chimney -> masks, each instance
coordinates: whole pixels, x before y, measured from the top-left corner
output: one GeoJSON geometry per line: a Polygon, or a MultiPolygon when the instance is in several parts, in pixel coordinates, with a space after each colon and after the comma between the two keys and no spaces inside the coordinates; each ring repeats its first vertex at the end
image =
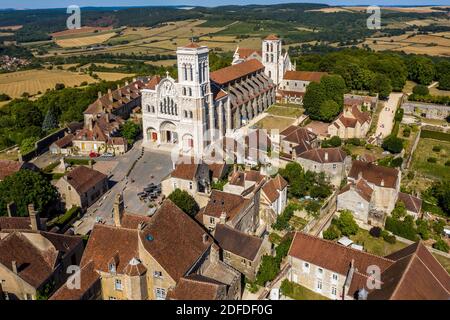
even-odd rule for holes
{"type": "Polygon", "coordinates": [[[108,95],[110,102],[113,102],[113,98],[111,89],[108,89],[108,95]]]}
{"type": "Polygon", "coordinates": [[[93,130],[93,120],[91,117],[88,121],[88,130],[93,130]]]}
{"type": "Polygon", "coordinates": [[[100,99],[102,96],[102,92],[100,91],[98,91],[98,98],[100,99]]]}
{"type": "Polygon", "coordinates": [[[12,261],[12,269],[13,273],[17,274],[18,272],[17,267],[17,263],[14,259],[14,261],[12,261]]]}
{"type": "Polygon", "coordinates": [[[34,204],[29,204],[28,207],[28,211],[30,219],[31,227],[33,231],[37,231],[40,230],[40,220],[38,212],[35,209],[34,204]]]}
{"type": "Polygon", "coordinates": [[[125,81],[125,86],[128,86],[129,84],[129,82],[127,81],[125,81]]]}
{"type": "Polygon", "coordinates": [[[358,178],[357,179],[358,181],[362,179],[362,172],[361,170],[358,174],[358,178]]]}
{"type": "Polygon", "coordinates": [[[203,244],[207,244],[209,240],[209,235],[206,233],[205,232],[202,236],[202,238],[203,244]]]}
{"type": "Polygon", "coordinates": [[[380,186],[384,187],[384,179],[382,179],[380,183],[380,186]]]}
{"type": "Polygon", "coordinates": [[[105,120],[108,124],[110,121],[109,113],[107,111],[105,114],[105,120]]]}
{"type": "Polygon", "coordinates": [[[227,215],[226,212],[222,212],[220,216],[220,222],[221,224],[225,224],[226,223],[226,219],[227,215]]]}
{"type": "Polygon", "coordinates": [[[92,169],[93,169],[93,163],[92,159],[89,159],[89,160],[88,164],[89,162],[89,168],[92,169]]]}
{"type": "Polygon", "coordinates": [[[16,206],[14,202],[9,202],[7,205],[7,211],[8,217],[12,217],[16,215],[16,206]]]}
{"type": "Polygon", "coordinates": [[[123,216],[124,212],[124,206],[123,197],[121,193],[118,193],[115,198],[114,207],[113,206],[114,222],[116,227],[121,227],[121,220],[123,216]]]}
{"type": "Polygon", "coordinates": [[[327,161],[328,161],[329,157],[328,156],[328,152],[326,151],[324,155],[324,160],[327,161]]]}

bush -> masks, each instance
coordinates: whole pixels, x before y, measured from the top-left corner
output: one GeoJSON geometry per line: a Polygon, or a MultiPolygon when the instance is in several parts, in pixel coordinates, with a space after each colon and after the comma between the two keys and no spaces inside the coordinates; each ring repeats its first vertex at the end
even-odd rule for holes
{"type": "Polygon", "coordinates": [[[54,221],[54,225],[56,225],[61,228],[62,227],[64,226],[74,218],[80,214],[81,213],[81,209],[79,207],[75,206],[65,212],[64,214],[60,216],[54,221]]]}
{"type": "Polygon", "coordinates": [[[256,276],[256,279],[255,283],[261,286],[263,286],[269,281],[271,281],[276,278],[280,269],[280,265],[277,259],[274,257],[267,255],[263,255],[261,263],[259,269],[256,276]]]}
{"type": "Polygon", "coordinates": [[[381,235],[382,229],[379,227],[372,227],[369,232],[370,235],[374,237],[379,238],[381,235]]]}
{"type": "Polygon", "coordinates": [[[57,83],[55,86],[55,90],[61,90],[65,88],[65,85],[61,83],[57,83]]]}
{"type": "Polygon", "coordinates": [[[393,235],[387,234],[389,233],[385,233],[384,235],[383,233],[383,238],[387,243],[394,244],[396,243],[396,237],[393,235]]]}
{"type": "Polygon", "coordinates": [[[427,160],[427,162],[432,163],[436,163],[437,161],[437,159],[433,157],[429,157],[427,160]]]}
{"type": "Polygon", "coordinates": [[[402,151],[403,147],[403,140],[393,135],[389,135],[389,136],[385,138],[382,144],[382,147],[383,149],[392,153],[399,153],[402,151]]]}
{"type": "Polygon", "coordinates": [[[278,216],[276,222],[271,226],[276,230],[285,230],[290,228],[289,222],[292,217],[294,213],[294,211],[301,209],[301,207],[297,204],[293,203],[289,203],[281,214],[278,216]]]}
{"type": "Polygon", "coordinates": [[[385,228],[390,231],[394,234],[412,241],[417,241],[417,231],[414,226],[414,219],[410,216],[406,216],[403,221],[398,218],[394,217],[387,217],[385,224],[385,228]]]}
{"type": "Polygon", "coordinates": [[[323,232],[323,238],[327,240],[333,240],[337,239],[341,237],[341,232],[335,224],[332,224],[328,229],[323,232]]]}
{"type": "Polygon", "coordinates": [[[193,197],[186,191],[178,189],[175,189],[168,197],[169,199],[182,210],[186,213],[193,217],[198,213],[199,209],[199,207],[197,203],[193,197]]]}
{"type": "Polygon", "coordinates": [[[403,136],[406,137],[410,137],[411,132],[411,128],[409,127],[405,127],[403,130],[403,136]]]}
{"type": "Polygon", "coordinates": [[[354,219],[352,212],[348,210],[343,210],[340,215],[338,219],[336,220],[336,224],[339,229],[344,236],[348,236],[356,234],[358,232],[359,228],[357,224],[354,219]]]}
{"type": "Polygon", "coordinates": [[[444,240],[440,239],[437,241],[432,245],[434,249],[436,249],[447,253],[450,249],[448,245],[444,240]]]}
{"type": "Polygon", "coordinates": [[[413,89],[413,94],[423,96],[425,96],[429,94],[429,90],[427,86],[423,85],[416,85],[413,89]]]}
{"type": "Polygon", "coordinates": [[[341,146],[342,142],[341,138],[338,136],[334,136],[327,140],[328,139],[326,139],[322,141],[321,146],[323,148],[337,147],[341,146]]]}
{"type": "Polygon", "coordinates": [[[6,94],[2,93],[1,95],[0,93],[0,102],[7,101],[11,100],[11,97],[6,94]]]}
{"type": "Polygon", "coordinates": [[[393,167],[399,167],[401,166],[403,162],[403,158],[402,157],[398,157],[393,159],[390,161],[390,166],[393,167]]]}
{"type": "Polygon", "coordinates": [[[445,141],[450,142],[450,134],[442,132],[436,131],[426,130],[422,130],[420,136],[422,138],[428,138],[432,139],[445,141]]]}
{"type": "Polygon", "coordinates": [[[445,166],[450,166],[450,160],[448,160],[445,162],[445,166]]]}
{"type": "Polygon", "coordinates": [[[440,152],[442,148],[440,145],[435,145],[437,146],[433,146],[432,150],[435,152],[440,152]]]}
{"type": "Polygon", "coordinates": [[[365,142],[360,139],[356,138],[351,138],[346,140],[347,144],[350,144],[356,146],[362,146],[364,143],[365,142]]]}

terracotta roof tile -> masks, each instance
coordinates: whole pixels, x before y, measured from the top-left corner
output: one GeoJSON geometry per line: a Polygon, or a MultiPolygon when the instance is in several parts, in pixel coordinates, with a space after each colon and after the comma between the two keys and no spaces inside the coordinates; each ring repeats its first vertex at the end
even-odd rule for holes
{"type": "Polygon", "coordinates": [[[211,80],[220,85],[223,85],[232,81],[243,77],[250,74],[260,71],[264,70],[264,67],[261,62],[255,59],[253,59],[234,65],[220,69],[216,71],[210,73],[211,80]]]}
{"type": "Polygon", "coordinates": [[[266,40],[279,40],[279,37],[278,36],[274,34],[272,34],[268,35],[265,39],[266,40]]]}
{"type": "Polygon", "coordinates": [[[309,160],[320,163],[335,163],[344,162],[347,155],[341,148],[316,148],[304,152],[299,155],[300,158],[308,159],[309,160]]]}
{"type": "Polygon", "coordinates": [[[248,58],[249,57],[253,54],[255,53],[260,56],[262,56],[262,52],[261,50],[257,50],[248,48],[238,48],[237,51],[239,55],[239,58],[244,59],[248,58]]]}
{"type": "Polygon", "coordinates": [[[18,162],[19,161],[5,160],[0,160],[0,180],[3,180],[8,176],[19,171],[22,167],[22,163],[18,162]]]}
{"type": "Polygon", "coordinates": [[[227,216],[227,220],[231,220],[247,206],[250,201],[242,196],[221,191],[217,190],[212,190],[209,202],[202,210],[202,214],[219,218],[224,211],[227,216]]]}
{"type": "Polygon", "coordinates": [[[280,193],[286,186],[287,188],[287,182],[281,175],[277,175],[277,176],[269,180],[262,188],[263,192],[272,203],[276,201],[279,197],[280,195],[279,191],[280,193]]]}
{"type": "Polygon", "coordinates": [[[398,198],[397,202],[403,201],[402,202],[404,203],[407,210],[410,211],[417,213],[421,213],[420,212],[422,205],[422,201],[421,199],[405,193],[399,192],[398,194],[398,198]]]}
{"type": "Polygon", "coordinates": [[[59,139],[53,143],[60,148],[64,148],[70,145],[71,145],[73,138],[74,140],[74,135],[72,134],[68,134],[63,137],[63,138],[59,139]]]}
{"type": "Polygon", "coordinates": [[[106,181],[108,176],[98,171],[89,168],[84,166],[78,166],[70,172],[64,177],[73,188],[80,194],[86,192],[101,181],[106,181]]]}
{"type": "Polygon", "coordinates": [[[192,274],[186,277],[182,277],[176,287],[168,292],[167,299],[178,300],[215,300],[218,298],[220,291],[226,291],[226,285],[210,278],[205,277],[201,275],[196,274],[192,274]]]}
{"type": "Polygon", "coordinates": [[[323,76],[327,75],[327,73],[325,72],[319,72],[299,71],[286,71],[283,78],[285,80],[304,81],[315,82],[319,82],[323,76]]]}
{"type": "Polygon", "coordinates": [[[359,174],[361,173],[363,178],[368,182],[376,185],[380,187],[383,181],[384,187],[395,188],[400,173],[397,169],[380,166],[374,164],[361,161],[357,160],[354,160],[350,171],[348,176],[354,179],[355,181],[359,179],[359,174]]]}

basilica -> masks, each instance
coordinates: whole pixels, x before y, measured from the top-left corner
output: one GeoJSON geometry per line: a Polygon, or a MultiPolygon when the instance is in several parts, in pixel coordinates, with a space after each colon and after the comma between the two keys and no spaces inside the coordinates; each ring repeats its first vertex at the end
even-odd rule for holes
{"type": "Polygon", "coordinates": [[[142,103],[144,146],[152,148],[164,146],[177,146],[180,152],[201,156],[208,145],[222,138],[228,133],[240,128],[264,111],[271,105],[275,103],[276,95],[284,75],[288,72],[294,72],[295,67],[291,62],[287,53],[283,52],[281,39],[273,35],[262,40],[262,51],[236,48],[232,65],[213,72],[209,70],[209,48],[193,43],[177,49],[177,59],[178,79],[174,79],[168,75],[164,78],[153,77],[142,91],[142,103]]]}

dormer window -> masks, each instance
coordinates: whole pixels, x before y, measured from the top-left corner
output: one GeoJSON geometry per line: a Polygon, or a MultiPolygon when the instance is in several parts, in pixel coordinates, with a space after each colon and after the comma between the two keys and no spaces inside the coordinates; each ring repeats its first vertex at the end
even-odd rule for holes
{"type": "Polygon", "coordinates": [[[110,263],[108,269],[110,273],[116,273],[116,265],[114,263],[110,263]]]}

